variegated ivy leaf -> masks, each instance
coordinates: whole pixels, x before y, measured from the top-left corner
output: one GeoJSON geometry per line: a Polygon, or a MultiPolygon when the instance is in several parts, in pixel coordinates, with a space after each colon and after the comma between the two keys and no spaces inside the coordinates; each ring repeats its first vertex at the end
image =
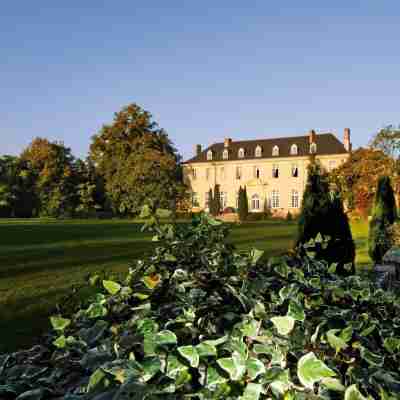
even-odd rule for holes
{"type": "Polygon", "coordinates": [[[207,369],[207,381],[205,386],[212,389],[216,386],[224,383],[227,382],[227,379],[221,375],[220,374],[216,369],[210,366],[207,369]]]}
{"type": "Polygon", "coordinates": [[[327,340],[330,346],[335,349],[337,355],[341,350],[345,350],[348,346],[346,342],[340,337],[335,335],[341,330],[337,329],[332,329],[327,332],[326,335],[327,340]]]}
{"type": "Polygon", "coordinates": [[[59,336],[57,339],[53,341],[53,345],[61,349],[66,347],[66,337],[63,335],[59,336]]]}
{"type": "Polygon", "coordinates": [[[381,356],[377,354],[373,353],[366,348],[365,347],[361,347],[360,353],[362,358],[369,364],[372,366],[381,367],[383,366],[384,362],[384,357],[381,356]]]}
{"type": "Polygon", "coordinates": [[[145,358],[141,363],[142,369],[143,367],[143,372],[141,378],[142,382],[146,382],[153,378],[161,369],[161,362],[159,358],[157,357],[148,357],[150,358],[145,358]]]}
{"type": "Polygon", "coordinates": [[[89,307],[86,312],[88,317],[93,319],[96,318],[105,317],[103,316],[107,315],[107,310],[102,304],[98,303],[92,303],[89,307]]]}
{"type": "Polygon", "coordinates": [[[345,395],[344,400],[369,400],[365,397],[364,397],[358,389],[356,385],[351,385],[353,386],[348,387],[345,393],[345,395]]]}
{"type": "Polygon", "coordinates": [[[246,336],[251,338],[255,338],[258,334],[259,328],[261,323],[255,320],[252,320],[248,322],[244,324],[243,324],[240,330],[242,332],[243,336],[246,336]]]}
{"type": "Polygon", "coordinates": [[[294,328],[295,324],[295,320],[293,317],[289,316],[278,316],[280,317],[275,317],[271,318],[271,321],[274,325],[280,335],[287,336],[294,328]]]}
{"type": "Polygon", "coordinates": [[[235,353],[229,358],[224,358],[217,360],[218,365],[225,371],[229,374],[231,380],[236,381],[240,380],[244,375],[246,371],[246,367],[244,359],[239,355],[235,353]]]}
{"type": "Polygon", "coordinates": [[[154,339],[154,343],[159,346],[166,345],[172,345],[177,344],[177,338],[174,332],[168,330],[164,330],[157,333],[154,339]]]}
{"type": "Polygon", "coordinates": [[[290,301],[287,315],[298,321],[303,322],[304,322],[305,318],[305,314],[304,309],[299,303],[294,301],[290,301]]]}
{"type": "Polygon", "coordinates": [[[57,331],[64,331],[66,327],[67,327],[70,325],[71,321],[70,319],[66,319],[61,317],[50,317],[50,319],[53,329],[57,331]]]}
{"type": "Polygon", "coordinates": [[[217,350],[215,346],[211,344],[210,344],[206,341],[205,341],[196,346],[197,353],[198,353],[200,357],[217,356],[217,350]]]}
{"type": "Polygon", "coordinates": [[[264,253],[264,251],[256,249],[252,249],[250,254],[251,258],[251,261],[253,265],[258,264],[256,263],[260,260],[264,253]]]}
{"type": "Polygon", "coordinates": [[[255,380],[258,376],[265,373],[266,371],[265,365],[259,360],[255,358],[249,358],[246,362],[247,373],[251,380],[255,380]]]}
{"type": "Polygon", "coordinates": [[[305,355],[300,359],[298,363],[297,370],[298,377],[303,386],[310,389],[313,389],[315,383],[320,382],[322,379],[336,376],[336,373],[328,367],[311,352],[305,355]]]}
{"type": "Polygon", "coordinates": [[[173,379],[177,379],[182,373],[188,370],[188,367],[182,363],[181,363],[177,357],[173,355],[169,355],[167,361],[167,369],[166,374],[169,378],[173,379]]]}
{"type": "Polygon", "coordinates": [[[321,381],[321,385],[322,385],[329,390],[339,392],[344,392],[346,388],[344,387],[339,379],[331,378],[323,378],[321,381]]]}
{"type": "Polygon", "coordinates": [[[392,337],[388,338],[387,337],[384,341],[384,345],[385,349],[391,353],[395,353],[399,351],[400,351],[400,338],[392,337]]]}
{"type": "Polygon", "coordinates": [[[240,397],[241,400],[259,400],[262,392],[262,386],[261,384],[249,383],[246,387],[244,391],[243,396],[240,397]]]}
{"type": "Polygon", "coordinates": [[[280,397],[284,395],[291,389],[292,385],[290,378],[289,372],[290,371],[287,370],[276,373],[273,380],[270,384],[271,389],[274,394],[277,398],[282,398],[280,397]]]}
{"type": "Polygon", "coordinates": [[[192,346],[182,346],[177,349],[180,355],[188,361],[193,368],[197,368],[199,365],[200,358],[198,353],[196,347],[192,346]]]}
{"type": "Polygon", "coordinates": [[[121,289],[121,285],[120,285],[116,282],[108,280],[103,280],[103,287],[112,295],[114,295],[118,293],[121,289]]]}
{"type": "Polygon", "coordinates": [[[157,217],[161,219],[167,219],[171,217],[172,213],[170,210],[166,209],[157,209],[156,212],[157,217]]]}

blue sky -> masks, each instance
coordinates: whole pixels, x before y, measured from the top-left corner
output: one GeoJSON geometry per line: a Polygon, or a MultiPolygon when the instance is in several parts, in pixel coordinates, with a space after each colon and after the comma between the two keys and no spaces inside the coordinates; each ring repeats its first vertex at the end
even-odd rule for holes
{"type": "Polygon", "coordinates": [[[303,134],[311,128],[323,131],[332,130],[341,138],[344,127],[351,127],[355,146],[366,144],[373,133],[385,124],[400,124],[400,1],[344,1],[242,1],[230,0],[176,1],[81,1],[16,0],[2,3],[0,15],[0,153],[18,154],[36,135],[64,141],[77,156],[86,156],[91,137],[103,124],[111,121],[115,112],[128,103],[135,102],[151,112],[162,127],[166,129],[176,146],[186,159],[191,155],[195,143],[208,144],[225,138],[244,139],[303,134]]]}

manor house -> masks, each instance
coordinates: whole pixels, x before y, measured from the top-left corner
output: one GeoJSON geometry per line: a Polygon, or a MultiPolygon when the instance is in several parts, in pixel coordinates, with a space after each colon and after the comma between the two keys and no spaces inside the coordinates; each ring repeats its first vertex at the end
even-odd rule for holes
{"type": "Polygon", "coordinates": [[[332,133],[316,133],[313,129],[305,136],[239,141],[234,141],[228,137],[222,143],[215,143],[203,150],[201,145],[196,145],[195,156],[184,163],[184,170],[185,178],[191,190],[193,211],[208,210],[209,191],[219,184],[221,196],[221,205],[223,209],[229,207],[238,208],[238,192],[240,187],[246,187],[249,203],[249,212],[261,212],[268,206],[275,215],[286,215],[288,211],[294,214],[298,213],[301,206],[301,202],[307,179],[307,166],[310,161],[310,155],[314,154],[325,169],[330,171],[345,162],[349,156],[352,148],[350,129],[345,128],[342,142],[332,133]]]}

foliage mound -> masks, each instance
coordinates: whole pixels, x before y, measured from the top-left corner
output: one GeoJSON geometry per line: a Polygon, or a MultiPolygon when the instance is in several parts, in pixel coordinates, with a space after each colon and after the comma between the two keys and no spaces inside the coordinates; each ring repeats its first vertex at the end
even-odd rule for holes
{"type": "Polygon", "coordinates": [[[136,399],[239,399],[246,400],[269,399],[396,399],[396,393],[400,392],[400,304],[398,298],[374,287],[369,281],[356,276],[343,278],[335,274],[335,266],[315,259],[315,248],[329,244],[320,236],[306,244],[302,256],[294,255],[271,259],[268,263],[263,263],[262,252],[255,250],[240,254],[226,242],[227,227],[205,215],[198,216],[185,226],[159,225],[157,219],[167,216],[163,210],[152,216],[147,207],[141,215],[149,218],[148,227],[154,231],[154,240],[160,243],[150,258],[137,262],[124,281],[118,282],[92,277],[91,283],[99,286],[99,292],[87,306],[68,318],[60,315],[50,318],[54,331],[47,343],[26,351],[0,356],[0,398],[39,399],[136,399]]]}

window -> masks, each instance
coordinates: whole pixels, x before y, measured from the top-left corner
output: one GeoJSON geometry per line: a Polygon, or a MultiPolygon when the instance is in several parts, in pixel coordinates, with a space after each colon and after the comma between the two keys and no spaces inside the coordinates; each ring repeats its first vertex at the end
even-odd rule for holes
{"type": "Polygon", "coordinates": [[[225,192],[221,192],[220,195],[220,202],[222,210],[224,210],[227,206],[227,193],[225,192]]]}
{"type": "Polygon", "coordinates": [[[192,207],[199,207],[199,204],[198,193],[194,192],[192,194],[192,207]]]}
{"type": "Polygon", "coordinates": [[[244,158],[245,153],[243,148],[240,148],[238,152],[238,157],[240,158],[244,158]]]}
{"type": "Polygon", "coordinates": [[[220,170],[220,179],[223,180],[225,179],[225,171],[224,167],[221,167],[220,170]]]}
{"type": "Polygon", "coordinates": [[[209,209],[210,203],[210,193],[208,190],[205,194],[205,209],[209,209]]]}
{"type": "Polygon", "coordinates": [[[291,147],[290,154],[293,155],[298,155],[298,146],[295,144],[294,143],[291,147]]]}
{"type": "Polygon", "coordinates": [[[295,208],[299,208],[299,192],[295,190],[292,190],[291,194],[291,198],[290,207],[295,208]]]}
{"type": "Polygon", "coordinates": [[[213,154],[212,150],[209,150],[207,153],[207,160],[209,161],[213,159],[213,154]]]}
{"type": "Polygon", "coordinates": [[[271,207],[276,209],[280,207],[280,198],[279,191],[277,190],[273,190],[271,196],[271,207]]]}
{"type": "Polygon", "coordinates": [[[258,145],[255,150],[255,157],[261,157],[262,155],[262,150],[261,146],[258,145]]]}
{"type": "Polygon", "coordinates": [[[210,168],[206,168],[206,180],[209,180],[210,178],[210,168]]]}
{"type": "Polygon", "coordinates": [[[276,164],[274,164],[272,170],[272,177],[275,178],[279,178],[279,166],[276,164]]]}
{"type": "Polygon", "coordinates": [[[223,160],[228,160],[229,156],[229,153],[227,149],[224,149],[223,154],[223,160]]]}
{"type": "Polygon", "coordinates": [[[296,164],[292,164],[292,177],[297,178],[299,176],[299,172],[298,165],[296,164]]]}
{"type": "Polygon", "coordinates": [[[239,209],[239,192],[236,192],[236,209],[239,209]]]}
{"type": "Polygon", "coordinates": [[[257,166],[255,166],[254,169],[254,174],[253,172],[254,178],[259,179],[260,179],[261,175],[261,172],[259,167],[257,166]]]}
{"type": "Polygon", "coordinates": [[[259,194],[255,194],[252,196],[251,205],[253,210],[259,210],[260,208],[260,199],[258,195],[259,194]]]}
{"type": "Polygon", "coordinates": [[[239,166],[237,166],[236,169],[236,179],[240,180],[242,177],[242,168],[239,166]]]}
{"type": "Polygon", "coordinates": [[[279,156],[279,148],[278,146],[274,146],[272,152],[272,156],[279,156]]]}
{"type": "Polygon", "coordinates": [[[331,160],[330,162],[329,160],[329,171],[331,171],[335,169],[336,167],[336,162],[335,160],[331,160]]]}
{"type": "Polygon", "coordinates": [[[311,143],[310,148],[310,153],[312,154],[316,154],[317,152],[317,144],[315,143],[311,143]]]}
{"type": "Polygon", "coordinates": [[[192,175],[194,181],[197,177],[197,171],[194,167],[192,170],[192,175]]]}

